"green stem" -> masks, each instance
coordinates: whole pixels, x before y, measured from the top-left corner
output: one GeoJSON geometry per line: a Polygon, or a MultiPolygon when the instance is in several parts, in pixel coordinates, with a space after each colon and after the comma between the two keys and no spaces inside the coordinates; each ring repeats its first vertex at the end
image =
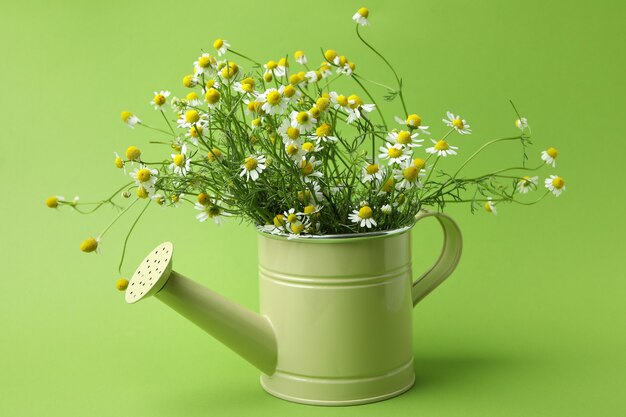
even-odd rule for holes
{"type": "Polygon", "coordinates": [[[450,179],[455,179],[461,170],[472,160],[481,152],[488,147],[498,142],[505,141],[521,139],[521,136],[516,136],[514,137],[499,138],[490,141],[486,143],[482,146],[476,151],[459,167],[455,173],[450,179]]]}
{"type": "MultiPolygon", "coordinates": [[[[121,257],[118,267],[118,272],[121,276],[121,270],[125,256],[128,241],[131,234],[136,225],[150,204],[152,200],[149,200],[137,217],[131,226],[125,238],[121,257]]],[[[138,201],[137,199],[135,202],[138,201]]]]}
{"type": "Polygon", "coordinates": [[[140,200],[137,197],[132,203],[119,213],[118,214],[105,228],[99,235],[100,238],[104,236],[109,229],[115,224],[120,217],[124,214],[140,200]]]}

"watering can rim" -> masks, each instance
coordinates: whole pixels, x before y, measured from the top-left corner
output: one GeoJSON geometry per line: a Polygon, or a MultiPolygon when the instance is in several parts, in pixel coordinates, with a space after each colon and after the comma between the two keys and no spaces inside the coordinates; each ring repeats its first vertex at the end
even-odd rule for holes
{"type": "Polygon", "coordinates": [[[300,242],[331,243],[337,243],[349,241],[369,240],[388,237],[405,233],[411,229],[415,224],[415,221],[412,224],[399,228],[388,230],[359,233],[331,234],[325,235],[302,235],[295,238],[282,232],[274,233],[263,230],[262,226],[257,226],[257,231],[259,235],[267,238],[286,241],[300,242]]]}

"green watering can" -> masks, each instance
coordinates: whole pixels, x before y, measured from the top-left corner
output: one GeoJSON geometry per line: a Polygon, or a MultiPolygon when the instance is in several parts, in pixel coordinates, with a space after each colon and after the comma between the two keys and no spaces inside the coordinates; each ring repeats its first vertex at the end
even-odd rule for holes
{"type": "Polygon", "coordinates": [[[429,271],[412,281],[410,227],[390,231],[358,234],[314,236],[292,239],[259,231],[258,237],[260,313],[251,311],[198,284],[172,269],[173,245],[169,242],[159,245],[142,262],[130,280],[125,296],[127,303],[133,303],[153,295],[229,347],[261,371],[261,385],[270,394],[289,401],[317,405],[351,405],[379,401],[396,396],[410,389],[415,380],[412,343],[412,308],[452,273],[458,263],[462,249],[462,236],[457,224],[446,214],[422,211],[415,218],[435,217],[443,228],[445,239],[440,257],[429,271]]]}

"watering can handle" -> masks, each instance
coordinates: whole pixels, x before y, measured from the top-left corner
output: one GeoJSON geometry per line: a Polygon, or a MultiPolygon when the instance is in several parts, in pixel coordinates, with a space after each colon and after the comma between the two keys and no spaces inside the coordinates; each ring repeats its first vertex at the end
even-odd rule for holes
{"type": "Polygon", "coordinates": [[[442,227],[444,234],[444,241],[442,250],[439,258],[431,268],[412,283],[412,297],[414,306],[432,291],[448,277],[456,267],[460,259],[462,251],[462,235],[458,226],[454,220],[446,214],[422,210],[416,216],[417,221],[427,217],[436,217],[442,227]]]}

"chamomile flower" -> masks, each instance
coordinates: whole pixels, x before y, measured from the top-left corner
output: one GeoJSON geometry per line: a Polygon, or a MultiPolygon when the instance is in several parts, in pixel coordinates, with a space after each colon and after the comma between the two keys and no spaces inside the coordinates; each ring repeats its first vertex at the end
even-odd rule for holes
{"type": "Polygon", "coordinates": [[[520,193],[524,194],[528,193],[529,190],[538,188],[537,187],[538,181],[538,177],[536,176],[532,177],[528,176],[523,176],[520,180],[517,185],[517,189],[520,193]]]}
{"type": "Polygon", "coordinates": [[[244,162],[241,166],[242,170],[240,174],[241,178],[245,175],[247,180],[256,181],[261,173],[266,169],[266,157],[263,155],[252,155],[247,157],[244,162]]]}
{"type": "Polygon", "coordinates": [[[304,133],[311,130],[313,126],[317,121],[309,112],[303,111],[297,112],[299,111],[292,111],[290,114],[291,126],[300,130],[300,133],[304,133]]]}
{"type": "Polygon", "coordinates": [[[158,172],[156,169],[151,169],[144,165],[142,165],[129,174],[135,181],[136,185],[139,187],[143,187],[148,193],[150,196],[154,191],[154,187],[157,180],[157,176],[158,172]]]}
{"type": "Polygon", "coordinates": [[[442,119],[442,120],[446,126],[454,128],[458,133],[463,134],[471,134],[472,132],[468,123],[458,115],[454,115],[454,114],[448,111],[447,113],[447,119],[442,119]]]}
{"type": "Polygon", "coordinates": [[[546,150],[542,151],[541,155],[541,159],[545,161],[546,164],[551,165],[554,167],[556,166],[556,159],[558,155],[558,151],[555,148],[551,147],[546,150]]]}
{"type": "Polygon", "coordinates": [[[360,97],[356,95],[352,95],[348,97],[348,104],[349,108],[348,113],[347,123],[351,123],[355,120],[361,118],[361,112],[370,112],[374,110],[375,106],[374,104],[364,104],[360,97]]]}
{"type": "Polygon", "coordinates": [[[201,212],[196,215],[196,219],[202,223],[208,219],[213,219],[216,224],[220,225],[222,218],[225,214],[222,211],[220,207],[220,202],[216,200],[214,202],[209,200],[204,204],[196,202],[193,207],[201,212]]]}
{"type": "Polygon", "coordinates": [[[348,99],[349,98],[344,95],[338,94],[339,93],[333,91],[328,95],[330,95],[330,99],[334,109],[339,110],[337,109],[342,109],[347,111],[350,110],[348,99]]]}
{"type": "Polygon", "coordinates": [[[202,126],[207,125],[208,121],[205,114],[200,114],[197,110],[193,109],[189,109],[182,113],[177,121],[179,128],[190,128],[194,126],[202,126]]]}
{"type": "Polygon", "coordinates": [[[214,88],[210,88],[206,91],[205,96],[205,101],[207,104],[209,108],[214,108],[219,104],[221,96],[220,92],[216,89],[214,88]]]}
{"type": "Polygon", "coordinates": [[[352,222],[357,224],[361,227],[365,227],[370,228],[377,225],[377,224],[373,217],[373,211],[368,205],[364,205],[350,214],[349,213],[349,218],[352,222]]]}
{"type": "Polygon", "coordinates": [[[190,171],[190,167],[191,159],[187,155],[187,149],[186,144],[183,144],[179,154],[171,154],[172,162],[170,166],[174,173],[179,175],[184,176],[190,171]]]}
{"type": "Polygon", "coordinates": [[[396,184],[396,188],[400,190],[403,189],[410,189],[414,187],[423,188],[423,184],[421,184],[419,180],[420,174],[420,169],[416,166],[409,160],[407,160],[400,164],[398,169],[393,169],[393,174],[396,184]]]}
{"type": "Polygon", "coordinates": [[[278,129],[278,132],[281,136],[285,145],[293,143],[300,140],[300,129],[296,128],[291,125],[291,121],[289,119],[285,119],[281,125],[278,129]]]}
{"type": "Polygon", "coordinates": [[[119,169],[125,168],[125,164],[123,160],[117,152],[114,152],[115,157],[114,162],[115,167],[119,169]]]}
{"type": "Polygon", "coordinates": [[[282,114],[285,110],[288,104],[279,90],[274,88],[268,89],[257,97],[257,101],[262,102],[261,109],[266,113],[271,115],[279,113],[282,114]]]}
{"type": "Polygon", "coordinates": [[[185,137],[190,142],[196,146],[198,146],[198,139],[200,136],[201,138],[204,131],[204,127],[201,125],[194,125],[189,128],[189,129],[185,137]]]}
{"type": "Polygon", "coordinates": [[[99,253],[100,237],[97,238],[89,237],[82,242],[80,246],[80,250],[86,253],[89,253],[94,252],[99,253]]]}
{"type": "Polygon", "coordinates": [[[125,123],[131,128],[132,128],[136,127],[134,126],[141,123],[140,119],[132,113],[128,111],[122,111],[121,114],[121,120],[125,123]]]}
{"type": "Polygon", "coordinates": [[[520,118],[515,120],[515,126],[522,131],[528,128],[529,128],[529,126],[527,118],[523,117],[520,118]]]}
{"type": "Polygon", "coordinates": [[[430,134],[428,131],[429,126],[422,126],[422,119],[419,115],[415,114],[409,114],[405,120],[397,116],[394,117],[395,121],[400,124],[405,126],[415,133],[419,133],[430,134]]]}
{"type": "Polygon", "coordinates": [[[325,198],[321,190],[321,186],[316,181],[312,180],[307,183],[308,188],[297,192],[297,198],[300,203],[304,205],[307,205],[315,201],[321,201],[325,198]]]}
{"type": "Polygon", "coordinates": [[[289,66],[288,62],[286,58],[282,58],[278,61],[276,69],[274,70],[274,74],[278,77],[282,77],[286,75],[288,66],[289,66]]]}
{"type": "Polygon", "coordinates": [[[285,230],[290,233],[290,237],[297,237],[306,230],[309,221],[307,217],[301,214],[297,213],[295,209],[292,208],[287,211],[283,213],[284,225],[285,230]]]}
{"type": "Polygon", "coordinates": [[[332,132],[332,126],[327,123],[324,123],[316,128],[314,135],[310,136],[310,139],[314,139],[318,144],[324,142],[330,142],[332,143],[338,140],[335,136],[331,136],[332,132]]]}
{"type": "Polygon", "coordinates": [[[303,51],[299,50],[294,53],[294,57],[296,61],[297,62],[302,65],[306,65],[307,63],[307,58],[303,51]]]}
{"type": "Polygon", "coordinates": [[[386,143],[385,146],[380,147],[379,150],[380,151],[379,158],[387,160],[390,165],[395,163],[399,163],[410,158],[411,154],[410,148],[397,144],[393,145],[390,143],[386,143]]]}
{"type": "Polygon", "coordinates": [[[203,103],[199,96],[198,96],[196,92],[192,91],[186,95],[186,100],[188,105],[192,107],[198,107],[202,105],[203,103]]]}
{"type": "Polygon", "coordinates": [[[254,98],[257,94],[254,88],[255,83],[253,78],[248,77],[244,79],[240,82],[235,82],[233,85],[233,89],[239,93],[248,95],[254,98]]]}
{"type": "Polygon", "coordinates": [[[458,147],[450,145],[447,141],[443,139],[436,141],[431,139],[434,146],[426,149],[426,152],[430,154],[435,154],[445,157],[449,155],[456,155],[458,147]]]}
{"type": "Polygon", "coordinates": [[[46,206],[50,208],[58,208],[60,202],[64,202],[65,200],[63,196],[50,196],[52,197],[48,197],[45,201],[46,206]]]}
{"type": "Polygon", "coordinates": [[[300,175],[303,181],[308,182],[312,181],[315,177],[321,177],[324,175],[319,171],[315,169],[323,163],[320,161],[316,160],[315,156],[305,157],[303,156],[298,163],[298,167],[300,171],[300,175]]]}
{"type": "Polygon", "coordinates": [[[317,143],[313,142],[306,142],[302,143],[301,148],[303,154],[315,153],[319,152],[324,148],[317,143]]]}
{"type": "Polygon", "coordinates": [[[546,188],[556,196],[558,197],[565,189],[565,182],[563,178],[559,176],[555,175],[551,175],[545,179],[544,183],[546,188]]]}
{"type": "Polygon", "coordinates": [[[305,73],[305,77],[308,83],[313,83],[317,82],[323,78],[322,72],[318,71],[309,71],[305,73]]]}
{"type": "Polygon", "coordinates": [[[164,207],[162,206],[165,206],[166,201],[165,197],[161,194],[155,194],[150,197],[157,205],[164,207]]]}
{"type": "Polygon", "coordinates": [[[417,131],[414,133],[404,130],[397,131],[395,130],[388,134],[387,139],[390,143],[397,144],[410,147],[420,147],[423,140],[417,139],[418,135],[417,131]]]}
{"type": "Polygon", "coordinates": [[[244,111],[246,115],[251,115],[264,114],[264,111],[262,109],[263,102],[259,100],[258,96],[253,100],[244,99],[243,101],[246,106],[245,105],[244,111]]]}
{"type": "Polygon", "coordinates": [[[393,211],[392,205],[386,204],[382,206],[381,207],[381,212],[386,215],[390,215],[393,211]]]}
{"type": "Polygon", "coordinates": [[[203,53],[194,63],[194,76],[198,77],[201,75],[209,76],[214,73],[217,65],[216,59],[208,53],[203,53]]]}
{"type": "Polygon", "coordinates": [[[150,103],[151,104],[152,104],[156,111],[157,110],[162,110],[163,106],[165,105],[167,101],[167,96],[168,98],[171,93],[169,91],[165,91],[163,90],[158,92],[154,91],[154,96],[150,103]]]}
{"type": "Polygon", "coordinates": [[[369,25],[368,16],[369,16],[369,12],[368,8],[363,7],[359,9],[358,9],[356,13],[353,15],[352,19],[360,25],[363,26],[369,25]]]}
{"type": "Polygon", "coordinates": [[[214,41],[213,46],[216,50],[218,54],[218,56],[221,56],[225,54],[230,46],[230,45],[227,41],[220,38],[219,38],[214,41]]]}
{"type": "Polygon", "coordinates": [[[301,142],[300,140],[296,140],[285,144],[285,153],[291,158],[296,161],[300,160],[304,153],[301,142]]]}
{"type": "Polygon", "coordinates": [[[334,64],[335,65],[339,65],[340,63],[340,58],[338,54],[335,50],[329,49],[324,52],[324,56],[327,61],[334,64]]]}
{"type": "Polygon", "coordinates": [[[380,181],[384,178],[385,174],[385,169],[377,164],[373,163],[366,166],[362,168],[362,182],[370,182],[375,180],[380,181]]]}
{"type": "Polygon", "coordinates": [[[493,215],[497,215],[497,210],[495,206],[495,203],[493,202],[491,197],[488,197],[488,202],[487,200],[484,204],[484,208],[488,213],[492,213],[493,215]]]}
{"type": "Polygon", "coordinates": [[[278,91],[280,92],[286,102],[287,103],[291,103],[298,102],[303,94],[292,85],[287,85],[285,86],[281,86],[278,91]]]}

